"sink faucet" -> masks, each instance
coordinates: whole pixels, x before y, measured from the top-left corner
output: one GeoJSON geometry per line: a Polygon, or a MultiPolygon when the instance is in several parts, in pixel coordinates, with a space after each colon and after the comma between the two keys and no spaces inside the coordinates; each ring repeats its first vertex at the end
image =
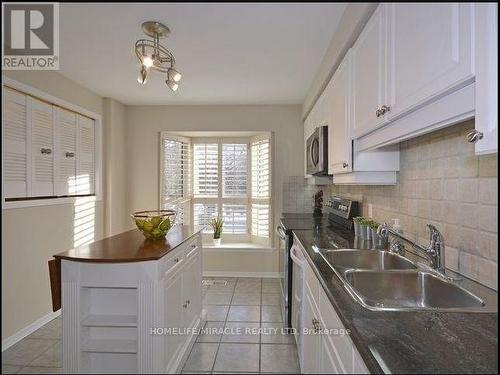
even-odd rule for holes
{"type": "Polygon", "coordinates": [[[430,232],[430,242],[427,247],[419,245],[414,241],[395,231],[388,226],[387,223],[384,223],[378,227],[377,232],[378,235],[386,238],[392,237],[390,251],[402,254],[404,253],[404,247],[401,241],[408,244],[413,248],[422,253],[429,259],[433,268],[440,273],[445,274],[445,249],[444,238],[437,228],[434,225],[426,224],[430,232]]]}

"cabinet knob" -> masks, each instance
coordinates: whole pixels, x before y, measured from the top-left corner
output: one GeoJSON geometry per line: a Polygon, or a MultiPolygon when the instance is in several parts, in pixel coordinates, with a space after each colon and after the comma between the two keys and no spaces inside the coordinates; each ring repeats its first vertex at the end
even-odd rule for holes
{"type": "Polygon", "coordinates": [[[346,168],[350,165],[348,163],[344,161],[343,164],[343,168],[346,168]]]}
{"type": "Polygon", "coordinates": [[[175,263],[178,263],[179,262],[179,258],[175,258],[173,259],[175,263]]]}
{"type": "Polygon", "coordinates": [[[382,115],[391,110],[391,107],[386,105],[383,105],[381,108],[381,113],[382,115]]]}
{"type": "Polygon", "coordinates": [[[377,109],[376,112],[376,117],[380,117],[382,114],[382,113],[381,109],[377,109]]]}
{"type": "Polygon", "coordinates": [[[186,304],[185,302],[182,306],[184,307],[182,308],[187,308],[188,306],[187,302],[186,304]]]}
{"type": "Polygon", "coordinates": [[[52,152],[53,151],[49,148],[41,148],[40,150],[41,154],[48,155],[50,155],[52,152]]]}
{"type": "Polygon", "coordinates": [[[75,155],[75,153],[73,152],[66,152],[65,155],[67,158],[73,158],[75,155]]]}
{"type": "Polygon", "coordinates": [[[474,129],[475,130],[472,130],[466,134],[466,138],[469,143],[475,143],[482,139],[484,136],[485,135],[481,132],[474,129]]]}

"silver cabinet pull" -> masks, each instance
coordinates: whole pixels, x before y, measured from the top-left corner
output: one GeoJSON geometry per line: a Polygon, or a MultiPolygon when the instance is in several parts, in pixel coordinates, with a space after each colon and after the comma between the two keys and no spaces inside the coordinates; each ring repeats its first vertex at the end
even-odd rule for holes
{"type": "Polygon", "coordinates": [[[387,112],[389,112],[391,109],[391,107],[386,105],[383,105],[381,108],[381,113],[384,114],[387,112]]]}
{"type": "Polygon", "coordinates": [[[345,160],[343,163],[343,168],[347,168],[349,165],[345,160]]]}
{"type": "Polygon", "coordinates": [[[73,152],[66,152],[65,155],[67,158],[73,158],[75,155],[75,153],[73,152]]]}
{"type": "Polygon", "coordinates": [[[179,258],[175,258],[172,260],[176,263],[180,262],[179,261],[179,258]]]}
{"type": "Polygon", "coordinates": [[[485,135],[481,132],[474,129],[475,130],[472,130],[466,134],[466,140],[470,143],[475,143],[482,139],[484,136],[485,135]]]}
{"type": "Polygon", "coordinates": [[[41,148],[40,150],[41,154],[46,155],[50,155],[52,153],[52,149],[48,148],[41,148]]]}
{"type": "Polygon", "coordinates": [[[382,110],[381,109],[377,109],[376,112],[376,116],[377,118],[381,116],[382,114],[382,110]]]}

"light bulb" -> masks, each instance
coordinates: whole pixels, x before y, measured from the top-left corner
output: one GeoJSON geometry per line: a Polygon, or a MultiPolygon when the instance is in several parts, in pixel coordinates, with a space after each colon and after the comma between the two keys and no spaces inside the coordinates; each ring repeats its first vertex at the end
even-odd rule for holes
{"type": "Polygon", "coordinates": [[[179,86],[177,83],[171,80],[166,80],[166,83],[172,91],[176,92],[179,86]]]}
{"type": "Polygon", "coordinates": [[[139,83],[144,84],[146,84],[147,83],[148,69],[146,69],[144,65],[141,69],[139,75],[137,79],[139,83]]]}
{"type": "Polygon", "coordinates": [[[169,75],[170,79],[174,81],[174,82],[178,82],[180,81],[182,77],[181,73],[180,73],[173,68],[170,68],[169,71],[169,75]]]}
{"type": "Polygon", "coordinates": [[[154,62],[151,56],[147,55],[143,55],[141,60],[144,67],[149,68],[153,66],[154,64],[154,62]]]}

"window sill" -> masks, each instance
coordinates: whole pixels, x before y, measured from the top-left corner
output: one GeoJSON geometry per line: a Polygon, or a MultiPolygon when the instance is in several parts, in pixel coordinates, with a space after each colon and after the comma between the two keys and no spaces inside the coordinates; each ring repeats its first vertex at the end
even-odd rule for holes
{"type": "Polygon", "coordinates": [[[244,243],[242,242],[232,243],[228,242],[224,243],[224,242],[219,246],[215,246],[210,242],[206,242],[208,243],[203,243],[203,247],[204,251],[209,252],[270,252],[268,253],[275,251],[275,248],[269,247],[268,245],[264,245],[248,242],[244,243]]]}

